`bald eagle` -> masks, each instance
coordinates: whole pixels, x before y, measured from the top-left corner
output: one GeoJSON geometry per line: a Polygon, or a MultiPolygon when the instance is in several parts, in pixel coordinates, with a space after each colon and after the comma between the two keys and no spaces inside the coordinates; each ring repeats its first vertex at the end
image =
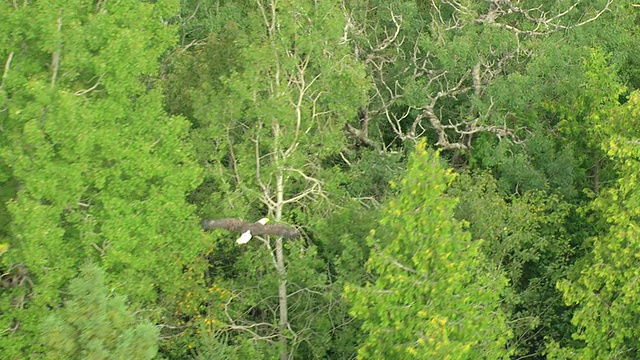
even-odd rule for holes
{"type": "MultiPolygon", "coordinates": [[[[244,244],[248,242],[252,237],[253,236],[250,229],[242,233],[242,235],[235,241],[239,244],[244,244]]],[[[262,225],[266,225],[269,221],[269,218],[263,218],[259,220],[256,222],[262,225]]]]}
{"type": "Polygon", "coordinates": [[[203,220],[202,225],[203,229],[207,230],[215,228],[222,228],[227,230],[241,233],[241,236],[235,241],[239,244],[246,244],[253,236],[260,235],[271,235],[280,236],[286,239],[290,239],[297,238],[301,236],[300,232],[296,229],[287,225],[281,224],[267,224],[270,219],[263,218],[255,222],[245,222],[239,219],[231,218],[225,218],[223,219],[217,219],[203,220]]]}

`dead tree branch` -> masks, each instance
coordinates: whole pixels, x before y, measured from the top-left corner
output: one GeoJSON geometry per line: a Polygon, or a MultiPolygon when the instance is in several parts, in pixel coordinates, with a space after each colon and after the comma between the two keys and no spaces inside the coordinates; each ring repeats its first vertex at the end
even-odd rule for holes
{"type": "Polygon", "coordinates": [[[359,20],[349,15],[349,24],[344,31],[352,31],[344,37],[354,39],[355,52],[369,67],[374,87],[370,105],[360,117],[360,128],[350,124],[345,125],[345,131],[360,143],[370,147],[371,141],[368,137],[369,118],[385,119],[398,140],[415,141],[427,131],[434,131],[437,138],[436,146],[445,149],[468,150],[475,133],[490,133],[501,139],[507,139],[515,143],[521,143],[518,134],[520,129],[509,127],[506,120],[512,114],[506,109],[496,106],[492,97],[486,90],[513,64],[519,64],[531,57],[532,51],[522,44],[522,39],[544,36],[562,30],[567,30],[591,23],[608,11],[613,0],[607,0],[604,5],[596,9],[583,0],[576,0],[566,8],[558,11],[547,10],[545,5],[525,7],[523,0],[490,0],[488,5],[479,13],[478,7],[466,2],[455,0],[431,0],[428,12],[434,27],[426,34],[404,34],[412,29],[403,22],[403,17],[390,5],[385,9],[376,9],[376,16],[387,11],[386,21],[359,20]],[[483,26],[500,27],[512,33],[506,35],[516,40],[513,48],[507,50],[490,48],[477,56],[477,61],[465,69],[456,65],[450,68],[442,66],[440,59],[431,49],[423,45],[422,37],[427,36],[439,43],[470,26],[483,26]],[[413,44],[407,44],[408,38],[415,39],[413,44]],[[461,104],[458,108],[452,108],[452,104],[461,104]],[[413,91],[414,95],[409,97],[409,91],[413,91]]]}

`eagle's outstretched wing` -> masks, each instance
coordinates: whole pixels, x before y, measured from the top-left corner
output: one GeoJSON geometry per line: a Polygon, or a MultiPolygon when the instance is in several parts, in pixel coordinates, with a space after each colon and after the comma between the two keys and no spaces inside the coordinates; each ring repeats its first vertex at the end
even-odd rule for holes
{"type": "Polygon", "coordinates": [[[203,229],[207,230],[215,228],[222,228],[231,231],[245,233],[243,232],[250,231],[253,236],[265,235],[271,235],[280,236],[287,239],[299,238],[302,234],[296,228],[282,224],[268,224],[264,225],[258,222],[245,222],[239,219],[231,218],[225,218],[223,219],[217,219],[203,220],[202,225],[203,229]]]}
{"type": "Polygon", "coordinates": [[[230,231],[240,231],[244,223],[242,220],[231,218],[226,218],[222,219],[217,219],[203,220],[202,225],[203,229],[208,230],[215,228],[221,228],[226,229],[230,231]]]}

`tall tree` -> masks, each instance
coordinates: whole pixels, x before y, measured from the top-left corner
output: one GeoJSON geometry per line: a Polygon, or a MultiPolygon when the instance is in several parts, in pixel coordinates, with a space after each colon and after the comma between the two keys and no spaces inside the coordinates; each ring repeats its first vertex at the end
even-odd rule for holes
{"type": "Polygon", "coordinates": [[[638,221],[640,205],[640,192],[637,186],[640,174],[640,136],[638,118],[640,111],[640,93],[633,92],[627,103],[612,110],[601,113],[608,120],[603,126],[608,137],[602,145],[614,163],[618,178],[613,187],[604,192],[593,202],[593,210],[609,223],[609,228],[603,228],[600,235],[592,238],[593,248],[591,255],[581,264],[582,268],[578,276],[570,278],[559,285],[564,292],[567,303],[578,307],[572,320],[577,328],[575,338],[583,343],[584,347],[557,349],[552,354],[569,358],[592,359],[608,358],[619,359],[636,359],[640,353],[640,343],[639,302],[637,254],[640,253],[640,225],[638,221]]]}
{"type": "Polygon", "coordinates": [[[196,252],[199,236],[197,224],[192,218],[192,208],[184,203],[185,194],[199,184],[199,171],[184,140],[189,125],[183,118],[167,116],[163,111],[161,89],[155,80],[159,58],[175,41],[175,31],[163,21],[177,10],[177,1],[142,2],[133,0],[105,2],[43,0],[36,2],[7,3],[0,7],[0,43],[0,56],[3,60],[0,159],[16,186],[8,205],[11,218],[9,229],[10,250],[2,258],[4,277],[9,279],[0,298],[2,337],[0,348],[4,358],[17,358],[38,354],[40,341],[34,341],[43,314],[62,305],[62,289],[77,273],[79,264],[91,257],[107,271],[107,282],[131,300],[134,307],[156,309],[148,314],[170,325],[178,323],[172,314],[178,300],[193,283],[183,272],[183,267],[196,252]]]}
{"type": "Polygon", "coordinates": [[[359,357],[364,359],[395,358],[479,358],[496,359],[506,356],[509,352],[505,345],[510,336],[506,326],[506,318],[500,306],[500,300],[506,288],[507,281],[496,269],[490,266],[480,250],[481,242],[472,240],[471,235],[462,229],[462,224],[453,218],[456,199],[445,194],[454,176],[451,171],[443,169],[437,154],[426,150],[422,140],[409,161],[409,167],[400,185],[397,198],[389,202],[378,230],[372,231],[368,240],[373,250],[366,267],[377,279],[363,288],[348,287],[345,292],[353,305],[351,314],[364,321],[363,329],[368,335],[359,352],[359,357]]]}
{"type": "MultiPolygon", "coordinates": [[[[257,237],[243,248],[231,250],[224,256],[233,270],[212,269],[212,281],[237,290],[224,305],[225,329],[236,339],[254,339],[252,345],[262,349],[265,358],[272,354],[269,340],[278,339],[280,359],[286,359],[302,352],[322,356],[333,326],[321,313],[332,308],[327,302],[339,301],[339,291],[328,291],[326,268],[317,253],[312,230],[307,227],[315,217],[325,217],[342,199],[340,167],[334,165],[344,147],[343,129],[347,120],[353,118],[366,100],[367,82],[363,67],[354,58],[348,42],[344,41],[345,16],[338,1],[311,2],[294,0],[284,1],[267,0],[254,2],[233,2],[220,7],[216,22],[218,26],[204,45],[176,61],[172,93],[193,105],[186,110],[183,101],[171,103],[171,110],[193,114],[195,127],[194,141],[208,169],[205,182],[194,196],[203,206],[202,215],[213,218],[236,216],[252,222],[267,215],[273,222],[302,226],[303,240],[285,240],[277,236],[257,237]],[[187,84],[188,78],[197,77],[196,83],[187,84]],[[226,274],[235,274],[230,280],[226,274]],[[200,69],[195,75],[192,68],[200,69]]],[[[229,238],[220,237],[220,241],[231,243],[229,238]]]]}

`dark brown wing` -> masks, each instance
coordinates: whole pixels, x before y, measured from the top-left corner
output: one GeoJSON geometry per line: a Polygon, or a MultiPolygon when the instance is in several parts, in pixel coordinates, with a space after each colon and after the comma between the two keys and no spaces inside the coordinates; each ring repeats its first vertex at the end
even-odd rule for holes
{"type": "Polygon", "coordinates": [[[286,225],[280,224],[272,224],[262,225],[258,223],[252,223],[247,227],[247,230],[251,230],[252,235],[271,235],[280,236],[284,238],[289,239],[297,238],[301,236],[300,232],[296,229],[292,227],[286,225]]]}
{"type": "Polygon", "coordinates": [[[203,229],[208,230],[215,228],[221,228],[226,229],[230,231],[240,231],[245,223],[241,220],[233,218],[226,218],[224,219],[214,219],[206,220],[202,221],[202,225],[203,229]]]}
{"type": "Polygon", "coordinates": [[[271,235],[280,236],[287,239],[293,239],[301,236],[300,232],[296,229],[287,225],[281,224],[269,224],[265,225],[255,222],[245,222],[241,220],[233,218],[227,218],[223,219],[219,219],[203,220],[202,225],[203,229],[207,230],[215,228],[221,228],[236,232],[246,232],[248,229],[252,235],[271,235]]]}

